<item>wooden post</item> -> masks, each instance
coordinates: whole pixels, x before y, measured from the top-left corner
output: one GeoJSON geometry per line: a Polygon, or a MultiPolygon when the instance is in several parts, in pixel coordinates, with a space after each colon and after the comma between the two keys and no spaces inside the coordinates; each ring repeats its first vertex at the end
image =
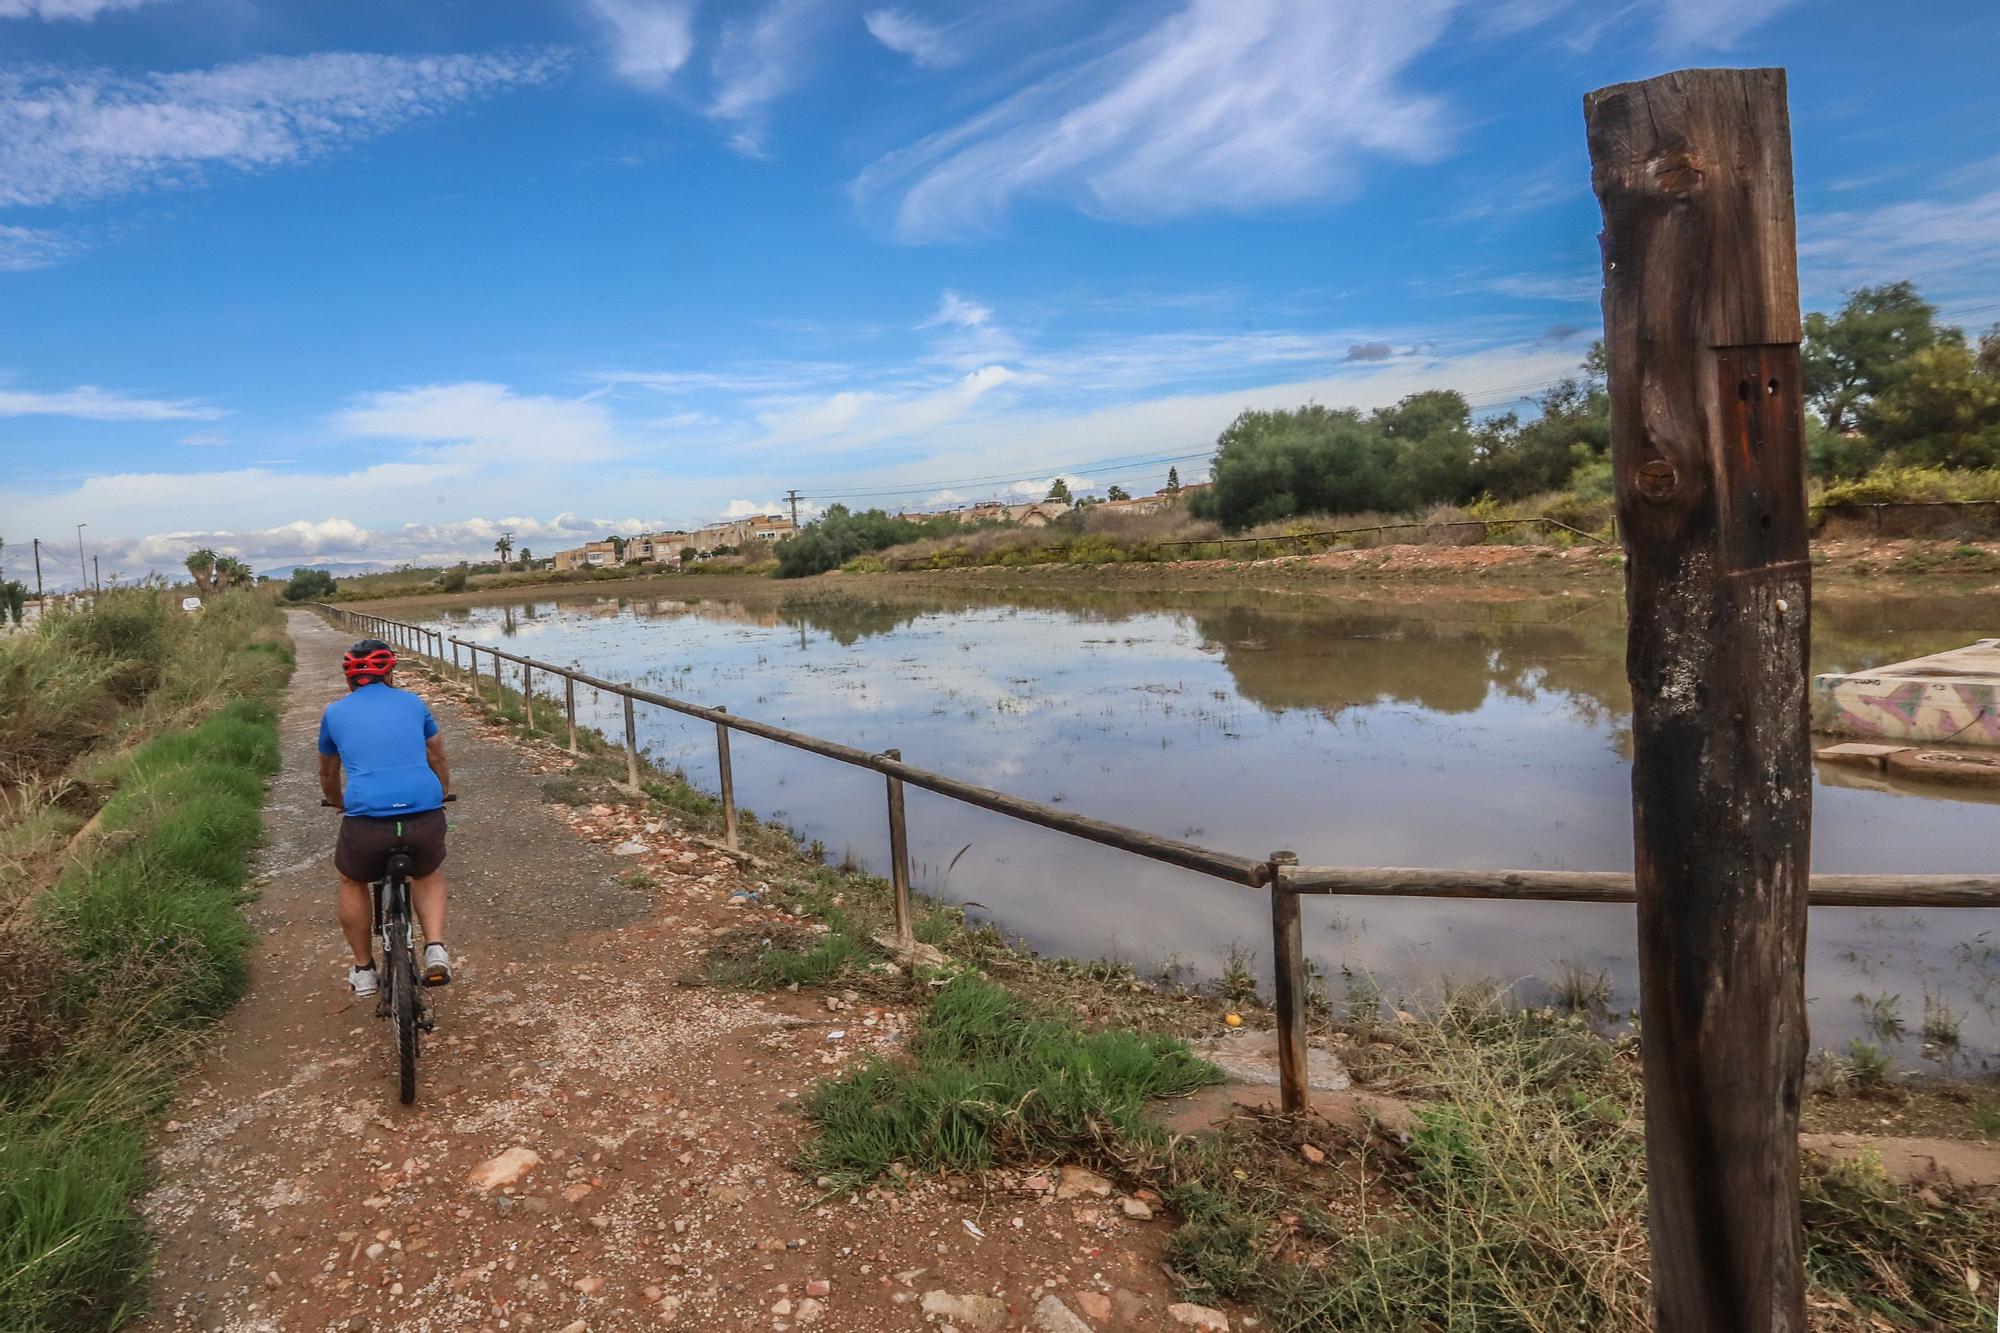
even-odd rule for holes
{"type": "Polygon", "coordinates": [[[1305,1003],[1306,989],[1299,896],[1283,879],[1283,870],[1298,864],[1297,854],[1287,851],[1273,852],[1269,860],[1273,932],[1274,1007],[1276,1016],[1282,1112],[1288,1115],[1302,1115],[1310,1111],[1310,1081],[1308,1076],[1305,1003]]]}
{"type": "Polygon", "coordinates": [[[1805,1326],[1797,1131],[1807,1038],[1804,977],[1811,785],[1806,672],[1810,578],[1804,485],[1799,310],[1786,78],[1782,69],[1690,70],[1594,91],[1584,101],[1594,188],[1600,202],[1614,477],[1628,566],[1628,672],[1633,698],[1633,801],[1653,1305],[1663,1333],[1796,1333],[1805,1326]]]}
{"type": "Polygon", "coordinates": [[[575,679],[566,672],[564,678],[565,707],[568,732],[568,750],[573,755],[577,753],[577,734],[575,688],[575,679]]]}
{"type": "MultiPolygon", "coordinates": [[[[733,851],[739,848],[738,817],[734,794],[731,750],[728,729],[725,724],[718,721],[715,725],[718,750],[719,789],[723,812],[725,845],[733,851]]],[[[726,708],[718,707],[715,711],[726,712],[726,708]]]]}
{"type": "Polygon", "coordinates": [[[479,686],[479,668],[476,648],[468,644],[468,658],[470,665],[470,687],[472,700],[476,703],[480,701],[479,686]]]}
{"type": "Polygon", "coordinates": [[[634,701],[629,694],[622,695],[626,753],[628,773],[628,787],[635,792],[639,789],[639,780],[634,701]]]}
{"type": "Polygon", "coordinates": [[[534,728],[533,703],[532,667],[523,662],[522,666],[523,674],[523,690],[525,723],[528,730],[532,732],[534,728]]]}
{"type": "Polygon", "coordinates": [[[454,677],[462,682],[463,676],[459,655],[459,645],[457,640],[450,640],[452,673],[454,677]]]}
{"type": "MultiPolygon", "coordinates": [[[[895,924],[897,940],[906,951],[914,941],[904,784],[900,778],[889,774],[886,779],[890,842],[891,882],[893,891],[895,924]]],[[[888,758],[900,762],[902,756],[898,748],[882,752],[888,758]]]]}

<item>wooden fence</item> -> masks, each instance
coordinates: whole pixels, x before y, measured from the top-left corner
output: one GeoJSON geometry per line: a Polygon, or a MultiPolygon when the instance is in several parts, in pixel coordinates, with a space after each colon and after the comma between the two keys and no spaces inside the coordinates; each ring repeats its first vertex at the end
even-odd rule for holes
{"type": "MultiPolygon", "coordinates": [[[[910,871],[904,789],[911,785],[972,806],[1243,887],[1269,889],[1273,928],[1275,1011],[1280,1038],[1281,1104],[1289,1112],[1307,1111],[1305,967],[1298,899],[1306,895],[1427,897],[1630,903],[1637,900],[1633,873],[1490,869],[1303,867],[1289,850],[1257,857],[1228,853],[1021,798],[906,763],[897,750],[871,752],[712,707],[693,703],[400,621],[323,603],[313,608],[346,631],[379,638],[434,661],[482,699],[490,676],[496,702],[502,697],[504,663],[516,670],[527,719],[533,723],[537,674],[560,682],[570,752],[576,752],[578,686],[621,700],[628,786],[636,790],[640,779],[635,706],[657,707],[714,724],[726,846],[738,846],[730,732],[739,732],[884,775],[897,937],[905,947],[911,942],[910,871]]],[[[1815,875],[1810,878],[1810,902],[1823,907],[2000,907],[2000,875],[1815,875]]]]}

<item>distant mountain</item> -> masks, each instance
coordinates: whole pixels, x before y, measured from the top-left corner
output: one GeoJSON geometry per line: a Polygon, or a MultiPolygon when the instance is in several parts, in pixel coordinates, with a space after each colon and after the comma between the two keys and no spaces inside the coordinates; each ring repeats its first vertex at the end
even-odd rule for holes
{"type": "Polygon", "coordinates": [[[303,568],[324,570],[337,577],[386,572],[395,569],[399,565],[378,561],[302,561],[296,563],[259,570],[260,575],[287,580],[296,569],[303,568]]]}

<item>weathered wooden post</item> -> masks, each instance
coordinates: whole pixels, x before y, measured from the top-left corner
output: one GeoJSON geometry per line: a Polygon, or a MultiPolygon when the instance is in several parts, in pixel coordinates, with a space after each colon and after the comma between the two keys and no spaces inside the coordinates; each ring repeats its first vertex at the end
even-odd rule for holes
{"type": "Polygon", "coordinates": [[[639,789],[639,776],[634,701],[630,694],[622,694],[625,741],[628,775],[628,787],[635,792],[639,789]]]}
{"type": "Polygon", "coordinates": [[[477,650],[472,645],[468,644],[468,658],[470,666],[470,687],[472,700],[476,703],[480,700],[479,669],[477,650]]]}
{"type": "Polygon", "coordinates": [[[568,750],[573,755],[577,753],[577,735],[575,681],[573,676],[565,671],[564,680],[565,706],[568,734],[568,750]]]}
{"type": "Polygon", "coordinates": [[[1284,881],[1283,871],[1298,864],[1298,855],[1289,851],[1272,852],[1269,862],[1273,931],[1274,1010],[1276,1018],[1282,1112],[1288,1115],[1302,1115],[1310,1110],[1305,1003],[1306,989],[1299,894],[1284,881]]]}
{"type": "Polygon", "coordinates": [[[1657,1327],[1669,1333],[1793,1333],[1804,1328],[1797,1129],[1807,1036],[1803,976],[1811,818],[1806,666],[1810,581],[1803,470],[1799,311],[1786,79],[1783,70],[1689,70],[1594,91],[1584,99],[1593,184],[1603,210],[1603,295],[1618,509],[1628,560],[1628,674],[1633,694],[1635,851],[1653,1300],[1657,1327]]]}
{"type": "MultiPolygon", "coordinates": [[[[729,732],[725,724],[716,722],[719,786],[724,822],[724,844],[733,851],[739,848],[738,816],[733,787],[733,773],[729,732]]],[[[717,707],[716,712],[727,712],[726,708],[717,707]]]]}
{"type": "MultiPolygon", "coordinates": [[[[899,946],[907,953],[914,941],[909,856],[907,835],[904,781],[893,775],[887,775],[887,805],[890,840],[890,865],[896,935],[899,946]]],[[[902,757],[899,748],[882,751],[886,758],[900,762],[902,757]]]]}
{"type": "Polygon", "coordinates": [[[527,730],[532,732],[534,728],[533,703],[533,668],[525,660],[522,664],[523,676],[523,690],[525,721],[527,730]]]}

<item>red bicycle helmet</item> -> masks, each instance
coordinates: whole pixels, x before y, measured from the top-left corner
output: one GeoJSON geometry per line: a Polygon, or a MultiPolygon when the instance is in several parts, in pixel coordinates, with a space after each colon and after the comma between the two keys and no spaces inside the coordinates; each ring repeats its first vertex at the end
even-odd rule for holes
{"type": "Polygon", "coordinates": [[[386,642],[374,639],[358,641],[343,655],[342,671],[351,686],[377,682],[385,678],[398,665],[394,649],[386,642]]]}

